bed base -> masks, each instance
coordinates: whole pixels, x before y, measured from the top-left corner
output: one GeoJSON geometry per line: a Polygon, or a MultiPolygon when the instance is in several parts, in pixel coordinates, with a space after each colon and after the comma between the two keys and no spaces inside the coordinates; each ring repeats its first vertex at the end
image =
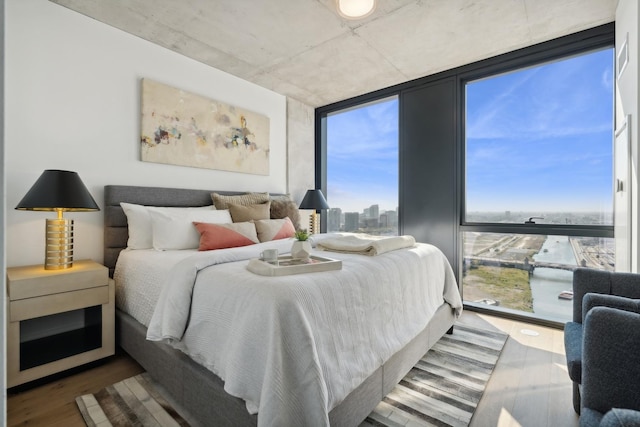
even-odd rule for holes
{"type": "MultiPolygon", "coordinates": [[[[137,361],[168,394],[178,410],[183,412],[184,417],[200,425],[233,426],[257,426],[257,416],[248,413],[244,400],[229,395],[223,390],[224,382],[210,371],[195,362],[183,353],[163,343],[146,340],[146,328],[129,315],[116,309],[116,339],[121,348],[137,361]]],[[[394,355],[329,413],[330,426],[351,427],[358,426],[384,397],[404,376],[415,364],[446,332],[450,333],[455,318],[451,307],[446,303],[439,307],[434,316],[424,330],[406,346],[394,355]]]]}

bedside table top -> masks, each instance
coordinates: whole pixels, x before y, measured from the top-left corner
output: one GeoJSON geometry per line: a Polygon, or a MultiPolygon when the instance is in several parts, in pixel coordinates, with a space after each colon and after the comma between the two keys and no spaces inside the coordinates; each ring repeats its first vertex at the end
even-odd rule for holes
{"type": "Polygon", "coordinates": [[[92,260],[79,260],[73,262],[73,267],[61,270],[45,270],[43,265],[37,265],[7,268],[7,290],[10,301],[52,294],[108,285],[108,268],[92,260]]]}

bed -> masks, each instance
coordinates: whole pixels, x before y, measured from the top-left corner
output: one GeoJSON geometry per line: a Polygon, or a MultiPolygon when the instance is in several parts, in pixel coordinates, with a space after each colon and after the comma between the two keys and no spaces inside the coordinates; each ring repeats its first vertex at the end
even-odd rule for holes
{"type": "MultiPolygon", "coordinates": [[[[204,367],[208,362],[201,360],[196,361],[185,353],[189,350],[181,347],[179,342],[153,341],[147,340],[148,322],[126,304],[117,304],[117,343],[130,355],[170,394],[172,400],[187,413],[187,417],[204,425],[236,426],[253,425],[273,425],[276,418],[270,417],[267,423],[266,416],[259,419],[262,409],[256,415],[248,410],[248,401],[225,392],[225,382],[210,369],[204,367]]],[[[420,325],[418,330],[402,343],[402,347],[385,356],[374,369],[354,385],[350,385],[346,392],[337,392],[332,401],[323,403],[327,418],[313,421],[316,425],[355,426],[361,423],[377,404],[400,380],[430,347],[445,333],[452,330],[457,311],[448,302],[440,302],[430,314],[425,326],[420,325]]],[[[211,191],[168,188],[111,185],[105,187],[105,263],[113,277],[120,254],[127,247],[128,233],[127,218],[121,207],[121,202],[150,206],[191,207],[212,205],[211,191]]],[[[334,254],[348,264],[352,262],[350,257],[358,257],[357,262],[370,262],[371,256],[334,254]]],[[[240,276],[241,265],[247,264],[245,258],[236,258],[231,264],[237,269],[227,274],[240,276]]],[[[316,273],[331,283],[329,274],[352,274],[347,271],[316,273]]],[[[375,263],[394,262],[381,255],[375,263]]],[[[119,268],[123,270],[123,265],[129,254],[125,251],[119,268]]],[[[205,267],[206,272],[214,271],[218,264],[205,267]]],[[[247,272],[249,282],[260,280],[247,272]]],[[[251,253],[251,248],[235,251],[251,253]]],[[[221,270],[215,270],[215,276],[222,276],[221,270]]],[[[241,193],[229,192],[217,192],[229,195],[241,193]]],[[[285,242],[276,242],[280,249],[285,242]]],[[[420,250],[435,251],[423,246],[420,250]]],[[[327,376],[325,368],[318,371],[327,376]]],[[[234,383],[227,378],[227,386],[234,383]]],[[[449,264],[446,274],[451,274],[449,264]]],[[[199,274],[202,278],[208,273],[199,274]]],[[[309,279],[301,276],[302,281],[309,279]]],[[[456,307],[458,314],[461,307],[456,307]]]]}

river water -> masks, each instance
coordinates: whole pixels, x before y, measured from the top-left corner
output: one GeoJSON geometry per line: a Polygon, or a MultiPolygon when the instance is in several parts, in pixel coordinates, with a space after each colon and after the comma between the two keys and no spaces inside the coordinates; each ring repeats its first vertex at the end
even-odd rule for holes
{"type": "MultiPolygon", "coordinates": [[[[572,300],[559,299],[558,294],[563,291],[572,289],[572,271],[547,268],[536,268],[530,282],[533,299],[533,309],[535,314],[540,317],[562,322],[570,321],[572,317],[572,300]]],[[[548,236],[539,253],[533,256],[534,260],[571,265],[576,267],[577,263],[568,236],[548,236]]]]}

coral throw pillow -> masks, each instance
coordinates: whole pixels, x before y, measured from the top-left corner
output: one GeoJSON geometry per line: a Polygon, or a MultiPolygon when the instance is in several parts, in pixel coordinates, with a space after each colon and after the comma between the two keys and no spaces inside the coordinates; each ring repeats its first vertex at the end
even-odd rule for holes
{"type": "Polygon", "coordinates": [[[286,218],[280,219],[258,220],[254,221],[258,237],[261,242],[283,239],[293,237],[295,234],[295,228],[291,220],[287,216],[286,218]]]}
{"type": "Polygon", "coordinates": [[[236,223],[218,224],[195,222],[193,223],[200,234],[200,244],[198,250],[203,251],[244,246],[255,244],[259,242],[254,224],[250,222],[236,223]]]}

